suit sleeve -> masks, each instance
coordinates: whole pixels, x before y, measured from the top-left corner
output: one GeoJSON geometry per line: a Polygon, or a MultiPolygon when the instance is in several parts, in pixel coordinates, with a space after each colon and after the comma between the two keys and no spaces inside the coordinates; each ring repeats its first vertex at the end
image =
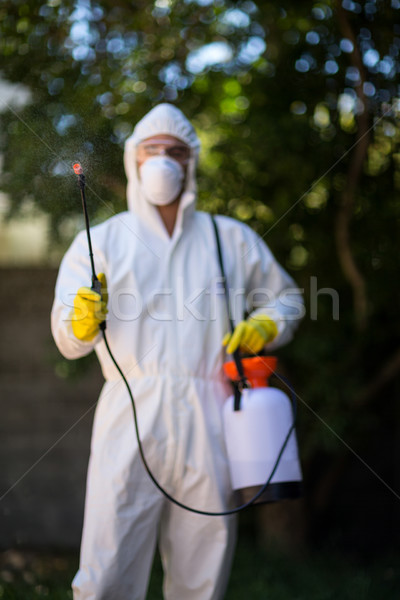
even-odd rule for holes
{"type": "Polygon", "coordinates": [[[274,320],[278,328],[278,336],[267,346],[272,350],[289,342],[304,315],[304,303],[301,291],[297,286],[294,281],[276,260],[270,250],[261,237],[246,226],[245,231],[245,241],[242,251],[243,255],[247,293],[247,308],[251,317],[260,314],[266,314],[274,320]]]}
{"type": "MultiPolygon", "coordinates": [[[[71,316],[74,298],[79,288],[83,286],[91,287],[91,269],[85,232],[81,232],[75,239],[61,262],[55,289],[55,297],[51,313],[51,329],[56,345],[63,356],[68,359],[77,359],[90,353],[101,338],[101,332],[90,342],[81,341],[74,336],[71,324],[71,316]]],[[[99,249],[94,247],[96,273],[105,272],[104,255],[99,249]]]]}

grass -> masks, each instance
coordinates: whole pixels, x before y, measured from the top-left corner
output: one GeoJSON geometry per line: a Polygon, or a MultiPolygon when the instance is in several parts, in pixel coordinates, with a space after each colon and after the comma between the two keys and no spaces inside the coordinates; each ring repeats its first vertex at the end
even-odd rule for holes
{"type": "MultiPolygon", "coordinates": [[[[400,572],[397,568],[400,556],[393,556],[382,558],[373,563],[364,564],[358,560],[325,553],[312,553],[296,558],[290,558],[278,552],[271,553],[254,546],[249,539],[242,539],[239,544],[235,558],[230,582],[225,600],[242,600],[246,598],[253,600],[355,600],[392,600],[400,597],[400,572]]],[[[60,554],[54,555],[15,551],[9,551],[0,555],[0,600],[35,600],[41,598],[48,598],[52,600],[72,600],[70,584],[77,567],[77,554],[60,554]]],[[[157,557],[154,567],[147,600],[162,600],[161,586],[162,574],[160,563],[157,557]]]]}

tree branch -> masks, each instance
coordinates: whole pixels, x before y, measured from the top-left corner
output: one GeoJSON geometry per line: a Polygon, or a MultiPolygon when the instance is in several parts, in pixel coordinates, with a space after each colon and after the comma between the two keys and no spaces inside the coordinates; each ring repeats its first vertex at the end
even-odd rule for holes
{"type": "Polygon", "coordinates": [[[351,158],[345,187],[341,197],[341,202],[336,219],[335,228],[335,235],[338,257],[343,273],[353,289],[354,308],[357,330],[365,329],[367,322],[367,298],[365,281],[357,266],[351,249],[350,238],[350,222],[354,211],[355,195],[358,183],[367,153],[369,142],[369,118],[366,100],[363,89],[366,76],[356,38],[349,22],[346,12],[343,8],[341,1],[337,0],[336,5],[339,26],[343,37],[351,40],[353,47],[351,58],[352,65],[358,69],[361,78],[356,87],[357,95],[363,109],[356,117],[358,127],[355,146],[351,158]]]}

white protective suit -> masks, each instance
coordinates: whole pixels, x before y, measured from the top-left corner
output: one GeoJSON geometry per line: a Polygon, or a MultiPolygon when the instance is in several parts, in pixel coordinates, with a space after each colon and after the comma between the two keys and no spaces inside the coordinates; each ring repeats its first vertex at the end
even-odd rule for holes
{"type": "MultiPolygon", "coordinates": [[[[109,344],[130,385],[136,400],[140,433],[148,463],[160,483],[179,501],[201,510],[220,511],[230,506],[231,491],[221,420],[221,408],[231,389],[222,372],[224,357],[221,341],[229,327],[212,224],[209,214],[195,211],[196,190],[195,172],[198,150],[198,139],[191,125],[178,109],[168,104],[160,104],[141,120],[126,143],[124,160],[128,181],[128,210],[91,229],[96,271],[106,273],[109,294],[107,332],[109,344]],[[193,149],[173,236],[169,237],[157,210],[143,196],[138,181],[135,153],[137,142],[157,134],[170,134],[187,143],[193,149]]],[[[73,581],[74,600],[144,600],[155,548],[158,540],[164,571],[164,598],[171,600],[216,600],[224,597],[235,541],[235,517],[206,517],[187,512],[167,501],[149,479],[139,458],[131,405],[126,389],[107,352],[100,333],[92,342],[81,342],[73,336],[70,319],[71,306],[78,287],[90,285],[91,275],[86,233],[80,232],[61,263],[52,313],[52,331],[59,350],[66,358],[75,359],[96,350],[106,380],[95,413],[88,474],[80,568],[73,581]]],[[[248,294],[257,290],[265,302],[256,311],[271,314],[277,321],[280,334],[270,347],[278,346],[291,338],[302,301],[292,280],[277,263],[264,243],[250,228],[228,217],[218,216],[217,220],[231,295],[232,315],[236,324],[243,318],[248,294]],[[282,301],[278,294],[290,288],[292,292],[282,301]]]]}

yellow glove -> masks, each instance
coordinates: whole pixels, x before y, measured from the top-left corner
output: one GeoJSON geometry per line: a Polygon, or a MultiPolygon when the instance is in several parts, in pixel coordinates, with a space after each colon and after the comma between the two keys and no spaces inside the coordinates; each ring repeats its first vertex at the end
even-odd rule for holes
{"type": "Polygon", "coordinates": [[[222,344],[227,347],[227,353],[232,354],[238,347],[242,352],[256,354],[261,351],[264,345],[270,342],[277,336],[278,332],[277,325],[268,315],[259,314],[245,321],[241,321],[235,328],[233,333],[227,333],[223,339],[222,344]]]}
{"type": "Polygon", "coordinates": [[[100,273],[97,277],[101,283],[101,295],[88,287],[81,287],[76,294],[74,301],[74,308],[72,312],[72,329],[75,336],[82,341],[91,341],[97,334],[99,330],[99,324],[106,319],[108,298],[106,278],[104,274],[100,273]]]}

